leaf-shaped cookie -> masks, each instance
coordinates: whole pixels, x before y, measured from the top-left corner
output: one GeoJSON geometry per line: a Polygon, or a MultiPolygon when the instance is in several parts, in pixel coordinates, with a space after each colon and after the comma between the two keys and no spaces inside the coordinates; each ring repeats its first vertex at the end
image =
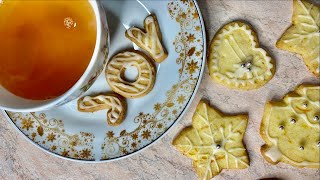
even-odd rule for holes
{"type": "Polygon", "coordinates": [[[274,62],[265,50],[259,47],[259,43],[256,34],[249,25],[242,22],[233,22],[222,27],[212,40],[209,53],[208,66],[210,76],[215,81],[231,88],[240,89],[244,89],[246,90],[259,88],[270,80],[273,76],[275,72],[275,67],[274,62]]]}
{"type": "Polygon", "coordinates": [[[193,160],[193,167],[195,168],[198,175],[201,179],[209,179],[219,174],[224,169],[243,169],[249,167],[249,159],[247,155],[246,150],[242,142],[244,134],[246,129],[248,117],[246,115],[226,116],[214,109],[204,102],[202,100],[197,107],[193,116],[192,127],[185,128],[176,138],[172,144],[182,153],[193,160]]]}
{"type": "Polygon", "coordinates": [[[162,40],[162,36],[159,25],[157,19],[155,15],[150,15],[144,20],[144,24],[145,32],[139,28],[133,27],[127,30],[125,34],[127,38],[131,40],[133,42],[138,46],[148,52],[151,57],[158,63],[160,63],[166,59],[168,55],[166,50],[163,46],[161,42],[162,40]]]}
{"type": "Polygon", "coordinates": [[[312,4],[308,2],[301,0],[293,0],[293,9],[292,26],[290,26],[278,41],[276,45],[278,48],[299,54],[303,57],[305,63],[312,73],[316,75],[316,76],[320,76],[320,34],[319,30],[320,24],[320,7],[312,4]]]}
{"type": "Polygon", "coordinates": [[[266,143],[261,149],[262,154],[268,162],[275,164],[282,162],[290,164],[297,167],[320,168],[320,110],[320,86],[306,85],[301,85],[294,91],[285,96],[283,100],[278,102],[269,102],[266,106],[260,131],[262,136],[266,143]]]}

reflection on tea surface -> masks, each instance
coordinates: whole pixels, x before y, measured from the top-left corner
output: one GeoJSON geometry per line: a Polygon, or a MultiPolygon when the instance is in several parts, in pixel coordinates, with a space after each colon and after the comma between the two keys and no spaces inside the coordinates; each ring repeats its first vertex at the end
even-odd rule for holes
{"type": "Polygon", "coordinates": [[[95,47],[96,39],[96,20],[94,12],[90,4],[87,0],[32,1],[18,1],[4,0],[0,4],[0,84],[15,95],[29,99],[38,100],[42,100],[60,96],[73,86],[79,79],[84,72],[90,61],[95,47]]]}

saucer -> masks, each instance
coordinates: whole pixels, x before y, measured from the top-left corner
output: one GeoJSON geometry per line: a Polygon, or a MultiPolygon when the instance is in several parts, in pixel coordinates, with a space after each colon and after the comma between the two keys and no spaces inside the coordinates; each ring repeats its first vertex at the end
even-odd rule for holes
{"type": "MultiPolygon", "coordinates": [[[[164,62],[156,65],[157,73],[155,85],[152,91],[144,97],[135,99],[127,99],[128,109],[126,118],[120,126],[112,127],[107,124],[106,110],[93,113],[82,113],[77,110],[77,99],[63,106],[46,111],[25,113],[4,111],[8,119],[20,133],[36,146],[56,156],[77,161],[93,162],[114,160],[134,154],[154,143],[166,134],[184,114],[191,102],[198,88],[204,70],[206,53],[206,41],[204,23],[196,0],[167,1],[139,0],[124,0],[120,1],[102,1],[107,14],[110,31],[111,44],[109,58],[122,50],[131,49],[140,50],[124,36],[127,28],[134,26],[143,28],[143,20],[151,13],[156,15],[161,29],[164,45],[168,51],[169,56],[164,62]]],[[[105,73],[102,73],[93,85],[84,95],[89,95],[104,92],[111,92],[105,77],[105,73]]]]}

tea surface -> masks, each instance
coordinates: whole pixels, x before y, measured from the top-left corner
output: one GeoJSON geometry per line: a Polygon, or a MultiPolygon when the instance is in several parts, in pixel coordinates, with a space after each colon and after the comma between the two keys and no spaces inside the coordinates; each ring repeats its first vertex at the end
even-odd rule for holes
{"type": "Polygon", "coordinates": [[[84,72],[90,61],[95,48],[96,38],[96,20],[94,12],[89,2],[85,0],[62,0],[56,1],[46,0],[42,1],[36,0],[4,0],[0,6],[0,85],[16,95],[27,99],[42,100],[53,98],[61,95],[71,88],[80,78],[84,72]]]}

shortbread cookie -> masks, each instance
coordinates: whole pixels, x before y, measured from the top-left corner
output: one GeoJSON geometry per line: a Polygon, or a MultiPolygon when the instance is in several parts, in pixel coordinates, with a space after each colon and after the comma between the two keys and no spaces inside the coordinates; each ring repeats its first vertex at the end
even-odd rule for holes
{"type": "Polygon", "coordinates": [[[230,88],[249,90],[259,88],[268,82],[273,76],[275,72],[275,67],[274,62],[265,50],[259,47],[259,43],[256,34],[250,26],[242,22],[233,22],[222,27],[212,40],[210,48],[208,63],[209,74],[213,80],[230,88]]]}
{"type": "Polygon", "coordinates": [[[108,83],[113,91],[127,98],[136,98],[144,96],[149,93],[152,89],[154,85],[155,81],[155,66],[147,56],[141,52],[137,51],[128,51],[119,53],[113,57],[109,62],[106,69],[106,78],[108,83]],[[135,81],[131,82],[127,81],[124,77],[124,73],[128,67],[132,67],[130,66],[135,66],[138,71],[138,75],[135,81]]]}
{"type": "Polygon", "coordinates": [[[126,102],[124,98],[118,95],[113,93],[108,93],[110,94],[101,94],[94,96],[86,96],[78,100],[78,110],[81,112],[94,112],[102,110],[107,110],[107,120],[109,125],[114,126],[120,125],[124,119],[126,115],[127,106],[126,102]]]}
{"type": "Polygon", "coordinates": [[[197,107],[192,120],[192,127],[185,128],[175,139],[172,144],[183,154],[193,160],[193,165],[200,179],[209,179],[219,174],[224,169],[243,169],[249,167],[249,159],[242,141],[246,128],[248,119],[247,115],[226,116],[214,109],[204,102],[202,100],[197,107]]]}
{"type": "Polygon", "coordinates": [[[316,76],[320,76],[320,31],[319,33],[320,25],[320,9],[319,5],[314,5],[306,1],[300,0],[293,0],[293,11],[292,24],[286,31],[278,41],[276,46],[281,49],[299,54],[303,57],[305,63],[311,72],[316,76]]]}
{"type": "Polygon", "coordinates": [[[268,162],[275,164],[282,162],[299,167],[320,168],[320,123],[320,86],[305,85],[301,85],[294,91],[285,96],[282,101],[274,102],[270,102],[266,105],[261,127],[260,131],[262,136],[266,143],[261,149],[261,153],[268,162]]]}
{"type": "Polygon", "coordinates": [[[163,46],[161,42],[162,40],[162,36],[159,25],[157,19],[155,15],[150,15],[145,19],[144,24],[145,31],[135,27],[133,27],[127,30],[125,34],[127,38],[131,40],[133,42],[138,46],[148,52],[151,57],[158,63],[160,63],[166,59],[168,55],[167,51],[166,50],[163,46]]]}

